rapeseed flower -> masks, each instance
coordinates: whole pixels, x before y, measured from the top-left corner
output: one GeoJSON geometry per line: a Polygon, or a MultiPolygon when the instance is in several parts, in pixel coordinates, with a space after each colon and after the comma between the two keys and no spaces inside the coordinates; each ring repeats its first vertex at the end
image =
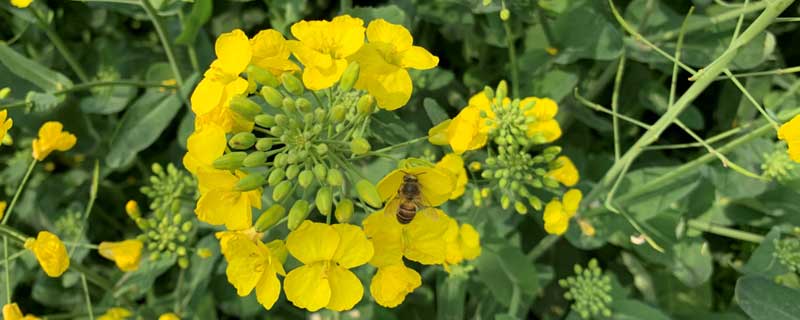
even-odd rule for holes
{"type": "Polygon", "coordinates": [[[457,154],[451,153],[444,156],[435,166],[436,168],[449,173],[453,179],[455,185],[450,195],[449,199],[451,200],[459,198],[464,194],[468,178],[462,157],[457,154]]]}
{"type": "Polygon", "coordinates": [[[414,270],[407,267],[402,263],[395,264],[379,267],[376,273],[371,280],[370,293],[378,304],[385,307],[392,308],[402,303],[407,295],[412,292],[421,285],[421,276],[414,270]]]}
{"type": "Polygon", "coordinates": [[[187,141],[187,152],[183,158],[184,167],[193,174],[197,175],[199,168],[212,169],[212,165],[213,161],[222,156],[227,146],[227,142],[224,130],[218,125],[211,123],[193,132],[189,137],[187,141]]]}
{"type": "Polygon", "coordinates": [[[558,111],[558,106],[554,100],[546,98],[527,97],[520,102],[520,107],[530,103],[534,103],[533,107],[525,112],[526,116],[533,119],[527,126],[527,137],[539,136],[541,140],[536,142],[547,143],[554,141],[560,137],[562,133],[559,123],[554,118],[558,111]]]}
{"type": "Polygon", "coordinates": [[[199,220],[214,225],[224,225],[231,230],[240,230],[249,228],[252,224],[252,208],[261,209],[261,189],[243,192],[236,189],[237,182],[246,175],[240,172],[234,174],[228,171],[202,168],[198,172],[198,187],[201,195],[197,203],[195,212],[199,220]]]}
{"type": "Polygon", "coordinates": [[[576,167],[569,157],[565,156],[560,156],[555,159],[555,167],[547,172],[546,176],[550,177],[554,179],[562,184],[567,187],[571,187],[578,183],[579,179],[579,173],[576,167]]]}
{"type": "MultiPolygon", "coordinates": [[[[393,171],[384,177],[377,185],[378,192],[382,200],[385,202],[397,196],[405,175],[412,175],[416,176],[421,188],[422,205],[429,206],[438,206],[450,199],[451,196],[456,188],[456,178],[449,171],[431,166],[420,166],[398,169],[393,171]]],[[[395,210],[399,202],[395,201],[391,201],[386,205],[388,212],[393,212],[392,206],[395,210]]]]}
{"type": "Polygon", "coordinates": [[[36,160],[41,161],[45,159],[53,150],[66,151],[70,149],[75,145],[77,140],[76,136],[63,130],[63,124],[57,121],[48,121],[41,126],[38,134],[38,138],[33,140],[33,156],[36,160]]]}
{"type": "Polygon", "coordinates": [[[561,235],[565,233],[569,225],[569,221],[576,213],[583,195],[579,189],[570,189],[562,197],[563,202],[556,199],[552,200],[546,205],[543,217],[544,221],[544,227],[546,232],[552,234],[561,235]]]}
{"type": "Polygon", "coordinates": [[[4,217],[5,211],[7,204],[5,201],[0,201],[0,220],[4,217]]]}
{"type": "Polygon", "coordinates": [[[177,315],[175,313],[169,312],[167,313],[161,314],[158,319],[159,320],[181,320],[181,318],[177,315]]]}
{"type": "Polygon", "coordinates": [[[288,40],[288,46],[293,54],[304,66],[302,77],[304,85],[311,90],[319,90],[331,87],[336,82],[340,79],[348,64],[347,58],[357,52],[364,45],[364,33],[363,20],[359,18],[354,18],[348,15],[337,16],[332,21],[300,21],[292,25],[291,33],[298,40],[288,40]]]}
{"type": "Polygon", "coordinates": [[[367,238],[363,230],[357,226],[346,224],[327,225],[306,220],[296,229],[289,234],[286,241],[286,246],[290,254],[300,261],[303,265],[289,272],[284,281],[285,292],[288,300],[298,307],[313,311],[325,308],[336,311],[341,311],[350,309],[360,301],[363,295],[363,288],[359,279],[350,269],[367,263],[373,256],[374,250],[373,245],[367,238]]]}
{"type": "Polygon", "coordinates": [[[24,243],[24,247],[34,253],[41,267],[48,276],[55,278],[61,276],[68,268],[70,263],[66,248],[62,241],[55,235],[47,231],[40,231],[36,239],[30,238],[24,243]]]}
{"type": "Polygon", "coordinates": [[[460,263],[464,260],[472,260],[478,257],[481,253],[480,236],[473,226],[465,223],[459,226],[456,220],[451,218],[448,223],[448,228],[444,236],[447,244],[447,253],[446,257],[445,268],[451,265],[460,263]]]}
{"type": "Polygon", "coordinates": [[[11,0],[11,4],[16,7],[21,8],[26,8],[34,1],[32,0],[11,0]]]}
{"type": "Polygon", "coordinates": [[[98,251],[101,256],[114,261],[119,269],[125,272],[134,271],[138,269],[143,247],[142,241],[138,240],[125,240],[118,242],[102,242],[99,244],[98,251]]]}
{"type": "Polygon", "coordinates": [[[228,280],[237,290],[238,296],[247,296],[255,289],[257,301],[267,309],[271,309],[279,297],[281,288],[277,275],[286,275],[279,257],[266,245],[259,239],[254,240],[244,236],[234,236],[227,239],[222,251],[228,262],[226,273],[228,280]]]}
{"type": "Polygon", "coordinates": [[[117,307],[112,307],[106,311],[103,315],[101,315],[96,319],[101,320],[123,320],[127,319],[133,315],[131,311],[125,308],[117,307]]]}
{"type": "Polygon", "coordinates": [[[376,19],[370,22],[366,30],[368,42],[354,55],[350,59],[358,62],[361,69],[360,75],[356,84],[356,88],[366,90],[376,98],[379,107],[388,110],[394,110],[405,105],[410,98],[413,88],[412,81],[407,69],[427,70],[437,66],[439,59],[422,47],[413,46],[413,39],[409,31],[401,25],[393,24],[381,19],[376,19]]]}
{"type": "Polygon", "coordinates": [[[3,319],[8,320],[39,320],[40,318],[33,315],[29,314],[23,316],[22,311],[16,303],[10,303],[3,306],[2,313],[3,315],[3,319]]]}
{"type": "Polygon", "coordinates": [[[9,118],[7,114],[7,110],[0,110],[0,142],[2,142],[9,129],[12,127],[13,123],[13,119],[9,118]]]}
{"type": "Polygon", "coordinates": [[[778,132],[778,138],[787,142],[788,148],[788,153],[791,159],[796,162],[800,162],[800,115],[797,115],[788,122],[784,123],[780,128],[778,132]]]}
{"type": "Polygon", "coordinates": [[[469,105],[463,109],[451,121],[447,128],[447,139],[450,146],[456,154],[461,154],[466,151],[479,149],[486,145],[488,138],[488,127],[485,120],[481,115],[481,110],[477,107],[469,105]]]}
{"type": "Polygon", "coordinates": [[[251,64],[268,71],[274,75],[279,76],[285,72],[293,72],[299,70],[299,67],[289,59],[291,52],[283,35],[277,31],[272,29],[259,31],[250,41],[252,52],[251,64]]]}

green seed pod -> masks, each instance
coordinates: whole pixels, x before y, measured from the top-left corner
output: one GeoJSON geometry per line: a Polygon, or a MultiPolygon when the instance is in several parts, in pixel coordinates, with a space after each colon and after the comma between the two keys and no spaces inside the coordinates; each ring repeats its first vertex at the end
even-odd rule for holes
{"type": "Polygon", "coordinates": [[[283,95],[276,89],[272,87],[266,86],[261,88],[261,93],[262,97],[266,100],[269,105],[276,108],[282,108],[283,95]]]}
{"type": "Polygon", "coordinates": [[[300,166],[299,166],[295,164],[291,164],[286,170],[286,177],[289,179],[294,179],[299,174],[300,170],[300,166]]]}
{"type": "Polygon", "coordinates": [[[257,125],[265,128],[269,128],[273,127],[276,123],[275,124],[274,116],[267,114],[260,114],[256,116],[255,115],[254,120],[257,125]]]}
{"type": "Polygon", "coordinates": [[[353,61],[348,65],[343,74],[339,83],[339,90],[343,92],[350,91],[356,82],[359,76],[360,67],[357,62],[353,61]]]}
{"type": "Polygon", "coordinates": [[[249,174],[239,180],[235,186],[234,190],[243,192],[257,189],[262,187],[266,182],[266,177],[262,174],[249,174]]]}
{"type": "Polygon", "coordinates": [[[343,175],[342,175],[341,171],[335,168],[330,168],[332,169],[328,170],[327,177],[326,179],[328,184],[334,187],[338,187],[342,185],[344,181],[343,175]]]}
{"type": "Polygon", "coordinates": [[[344,199],[339,201],[336,207],[334,214],[336,218],[339,223],[348,223],[353,215],[354,209],[354,203],[349,199],[344,199]]]}
{"type": "Polygon", "coordinates": [[[266,161],[267,157],[266,152],[257,151],[256,152],[250,153],[242,162],[243,166],[248,167],[256,167],[264,165],[266,161]]]}
{"type": "Polygon", "coordinates": [[[254,120],[255,117],[263,112],[261,106],[244,96],[236,95],[230,99],[230,109],[237,113],[243,117],[249,120],[254,120]]]}
{"type": "Polygon", "coordinates": [[[268,180],[268,185],[270,186],[274,186],[283,181],[284,177],[285,177],[285,173],[284,169],[280,168],[274,168],[269,175],[268,180]]]}
{"type": "Polygon", "coordinates": [[[318,190],[315,199],[315,203],[317,208],[323,215],[327,216],[330,214],[332,206],[332,192],[330,187],[324,186],[318,190]]]}
{"type": "Polygon", "coordinates": [[[257,220],[255,226],[257,232],[264,232],[273,226],[285,216],[286,211],[284,207],[279,204],[274,204],[262,213],[257,220]]]}
{"type": "Polygon", "coordinates": [[[246,70],[248,79],[252,79],[257,82],[263,85],[273,87],[277,87],[280,83],[276,77],[272,73],[254,65],[249,65],[246,70]]]}
{"type": "Polygon", "coordinates": [[[304,89],[302,82],[296,77],[290,73],[285,73],[281,75],[281,78],[284,88],[293,95],[298,97],[303,95],[304,89]]]}
{"type": "Polygon", "coordinates": [[[515,201],[514,205],[515,211],[519,214],[525,214],[528,212],[528,208],[525,205],[525,204],[519,201],[515,201]]]}
{"type": "Polygon", "coordinates": [[[361,200],[365,202],[372,207],[376,208],[381,207],[383,203],[377,190],[374,184],[364,179],[360,179],[356,184],[356,188],[358,195],[361,200]]]}
{"type": "Polygon", "coordinates": [[[347,110],[343,105],[339,104],[336,104],[331,110],[330,118],[333,123],[339,123],[345,120],[347,114],[347,110]]]}
{"type": "Polygon", "coordinates": [[[306,169],[301,172],[298,176],[298,183],[299,183],[301,187],[306,188],[314,181],[314,176],[311,170],[306,169]]]}
{"type": "Polygon", "coordinates": [[[366,153],[370,151],[371,147],[369,143],[366,139],[360,137],[353,139],[350,143],[350,148],[351,152],[355,155],[361,155],[366,153]]]}
{"type": "Polygon", "coordinates": [[[362,114],[370,114],[373,112],[374,108],[374,100],[372,96],[367,94],[361,96],[357,102],[357,111],[362,114]]]}
{"type": "Polygon", "coordinates": [[[267,151],[271,149],[273,145],[273,139],[269,138],[261,138],[259,139],[258,139],[255,146],[257,151],[267,151]]]}
{"type": "Polygon", "coordinates": [[[282,108],[286,113],[290,113],[296,111],[296,107],[295,102],[291,97],[285,97],[282,102],[282,108]]]}
{"type": "Polygon", "coordinates": [[[310,112],[312,109],[312,105],[311,103],[308,99],[301,97],[295,101],[295,104],[298,110],[305,113],[310,112]]]}
{"type": "Polygon", "coordinates": [[[296,200],[289,211],[287,225],[290,230],[295,230],[307,217],[309,213],[309,203],[305,200],[296,200]]]}
{"type": "Polygon", "coordinates": [[[321,163],[317,163],[312,169],[315,177],[320,181],[324,181],[326,179],[327,173],[327,169],[325,165],[321,163]]]}
{"type": "Polygon", "coordinates": [[[214,160],[212,164],[214,168],[222,170],[234,170],[240,168],[244,159],[248,154],[245,152],[230,152],[214,160]]]}
{"type": "Polygon", "coordinates": [[[240,132],[233,136],[229,141],[229,146],[233,149],[241,150],[248,149],[254,145],[256,141],[256,138],[254,134],[250,132],[240,132]]]}
{"type": "Polygon", "coordinates": [[[272,196],[273,201],[277,202],[281,201],[288,195],[291,190],[291,183],[288,181],[283,181],[278,184],[278,185],[274,187],[273,191],[272,196]]]}

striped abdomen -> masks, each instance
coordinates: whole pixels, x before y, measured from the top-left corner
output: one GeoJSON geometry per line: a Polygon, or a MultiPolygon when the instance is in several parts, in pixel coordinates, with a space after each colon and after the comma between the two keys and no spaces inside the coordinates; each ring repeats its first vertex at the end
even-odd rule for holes
{"type": "Polygon", "coordinates": [[[405,201],[401,202],[398,208],[396,216],[397,220],[400,224],[407,224],[411,222],[414,218],[417,212],[417,206],[411,201],[405,201]]]}

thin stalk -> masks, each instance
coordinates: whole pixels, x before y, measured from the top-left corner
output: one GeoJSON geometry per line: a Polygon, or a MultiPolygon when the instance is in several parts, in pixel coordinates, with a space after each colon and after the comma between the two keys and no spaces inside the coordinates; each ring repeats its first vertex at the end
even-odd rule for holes
{"type": "Polygon", "coordinates": [[[94,313],[93,315],[92,305],[87,284],[86,277],[82,272],[81,274],[81,278],[84,296],[85,298],[88,315],[90,320],[94,320],[94,313]]]}
{"type": "Polygon", "coordinates": [[[24,176],[13,197],[0,223],[1,225],[5,225],[10,217],[21,194],[37,162],[36,158],[32,160],[24,176]]]}
{"type": "Polygon", "coordinates": [[[760,104],[745,88],[741,83],[730,71],[726,69],[727,70],[722,71],[729,77],[745,96],[754,106],[759,112],[765,118],[774,126],[776,133],[778,130],[780,125],[772,118],[760,104]]]}
{"type": "Polygon", "coordinates": [[[511,28],[510,23],[508,19],[503,21],[503,25],[506,35],[506,42],[508,50],[510,69],[511,69],[512,93],[513,97],[519,97],[519,68],[517,62],[517,58],[516,51],[514,43],[514,39],[511,28]]]}
{"type": "Polygon", "coordinates": [[[776,18],[775,22],[800,22],[800,17],[778,17],[780,18],[776,18]]]}
{"type": "Polygon", "coordinates": [[[611,105],[614,148],[615,161],[619,160],[621,151],[620,150],[618,118],[619,93],[624,71],[626,56],[624,49],[619,59],[618,66],[613,88],[611,105]]]}
{"type": "MultiPolygon", "coordinates": [[[[199,73],[200,73],[199,64],[197,58],[196,51],[194,45],[188,45],[186,46],[191,65],[194,72],[199,73]]],[[[177,13],[181,25],[185,25],[184,24],[185,17],[182,10],[178,10],[177,13]]]]}
{"type": "Polygon", "coordinates": [[[546,236],[533,248],[527,254],[528,259],[532,261],[536,261],[539,257],[551,247],[559,241],[560,237],[555,235],[550,234],[546,236]]]}
{"type": "MultiPolygon", "coordinates": [[[[11,255],[6,257],[7,261],[2,262],[2,265],[8,265],[9,262],[14,260],[24,255],[26,251],[24,250],[18,250],[18,251],[11,255]]],[[[6,244],[3,245],[6,246],[6,244]]]]}
{"type": "MultiPolygon", "coordinates": [[[[746,15],[754,13],[767,7],[772,1],[767,1],[765,0],[743,7],[725,12],[701,21],[700,22],[691,24],[686,27],[686,33],[691,33],[697,31],[703,30],[711,26],[730,20],[736,19],[741,15],[746,15]]],[[[650,37],[660,42],[670,40],[677,37],[680,29],[675,29],[658,33],[650,37]]]]}
{"type": "Polygon", "coordinates": [[[357,159],[373,155],[379,155],[386,152],[399,148],[405,147],[412,144],[425,140],[429,137],[426,136],[413,139],[397,144],[380,149],[350,158],[353,159],[357,159]]]}
{"type": "MultiPolygon", "coordinates": [[[[117,80],[113,81],[92,81],[83,83],[61,90],[50,93],[56,96],[77,91],[90,89],[95,87],[112,86],[130,86],[148,88],[148,87],[167,88],[175,88],[175,86],[154,82],[145,82],[134,80],[117,80]]],[[[19,101],[14,103],[9,104],[1,107],[6,108],[22,107],[27,105],[27,101],[19,101]]]]}
{"type": "Polygon", "coordinates": [[[521,292],[518,286],[517,285],[513,285],[511,299],[509,305],[508,314],[513,317],[517,317],[519,312],[520,303],[521,297],[521,292]]]}
{"type": "Polygon", "coordinates": [[[149,18],[153,23],[160,40],[164,49],[174,76],[179,89],[183,87],[183,78],[174,55],[173,49],[167,36],[162,21],[153,7],[149,2],[149,0],[141,0],[141,5],[146,12],[149,18]]]}
{"type": "MultiPolygon", "coordinates": [[[[614,115],[612,111],[598,104],[588,100],[588,99],[580,95],[577,88],[575,88],[574,93],[574,97],[582,104],[590,109],[605,113],[610,115],[614,115]]],[[[651,126],[638,120],[622,114],[616,114],[619,118],[628,122],[644,129],[649,129],[651,126]]]]}
{"type": "Polygon", "coordinates": [[[40,28],[42,28],[47,36],[71,68],[82,82],[86,82],[89,78],[85,72],[69,50],[57,32],[55,32],[39,11],[34,7],[30,7],[31,11],[37,20],[40,28]]]}
{"type": "Polygon", "coordinates": [[[179,273],[178,282],[177,282],[175,290],[173,294],[174,296],[175,301],[174,302],[173,309],[176,314],[180,314],[182,305],[181,306],[180,292],[181,292],[184,281],[184,279],[185,269],[181,269],[179,273]]]}
{"type": "Polygon", "coordinates": [[[5,274],[6,293],[7,299],[6,304],[10,304],[12,295],[10,283],[10,268],[8,252],[8,236],[3,236],[4,253],[4,257],[5,265],[4,264],[5,274]]]}
{"type": "Polygon", "coordinates": [[[72,0],[74,1],[87,3],[90,2],[109,3],[120,4],[124,4],[137,5],[141,4],[138,1],[134,0],[72,0]]]}
{"type": "Polygon", "coordinates": [[[760,243],[764,240],[764,236],[752,233],[717,225],[710,222],[693,219],[688,221],[688,226],[693,229],[726,237],[734,239],[756,243],[760,243]]]}
{"type": "MultiPolygon", "coordinates": [[[[707,144],[710,144],[727,138],[739,133],[744,130],[750,127],[753,123],[748,123],[748,124],[728,130],[716,135],[706,139],[704,139],[707,144]]],[[[698,142],[692,143],[673,144],[665,145],[649,146],[645,149],[647,150],[679,149],[699,147],[703,147],[704,145],[698,142]]]]}
{"type": "Polygon", "coordinates": [[[5,225],[0,225],[0,234],[11,239],[17,241],[22,246],[29,237],[13,228],[5,225]]]}
{"type": "MultiPolygon", "coordinates": [[[[95,201],[97,197],[98,186],[99,182],[99,161],[96,160],[94,165],[92,181],[91,183],[89,200],[86,208],[82,217],[82,222],[76,235],[73,239],[73,242],[76,243],[70,250],[69,254],[71,255],[78,246],[78,241],[80,237],[83,232],[84,227],[88,222],[88,218],[92,210],[95,201]]],[[[95,247],[92,249],[96,249],[96,245],[95,247]]]]}
{"type": "Polygon", "coordinates": [[[715,80],[724,80],[734,76],[740,78],[747,77],[766,76],[788,74],[800,72],[800,66],[795,66],[793,67],[783,68],[771,70],[751,72],[742,73],[734,74],[727,76],[721,76],[716,78],[715,80]]]}

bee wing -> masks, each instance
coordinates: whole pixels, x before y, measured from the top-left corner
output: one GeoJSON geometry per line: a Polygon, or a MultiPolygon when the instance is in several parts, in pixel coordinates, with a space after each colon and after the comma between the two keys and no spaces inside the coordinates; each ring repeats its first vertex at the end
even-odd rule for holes
{"type": "Polygon", "coordinates": [[[384,209],[384,214],[392,216],[396,215],[402,200],[399,196],[395,196],[395,197],[388,201],[385,206],[384,209]]]}
{"type": "Polygon", "coordinates": [[[435,220],[438,219],[438,215],[436,213],[433,206],[431,206],[429,201],[425,197],[423,194],[420,194],[419,198],[414,201],[416,206],[417,206],[418,212],[422,212],[424,214],[428,217],[435,220]]]}

